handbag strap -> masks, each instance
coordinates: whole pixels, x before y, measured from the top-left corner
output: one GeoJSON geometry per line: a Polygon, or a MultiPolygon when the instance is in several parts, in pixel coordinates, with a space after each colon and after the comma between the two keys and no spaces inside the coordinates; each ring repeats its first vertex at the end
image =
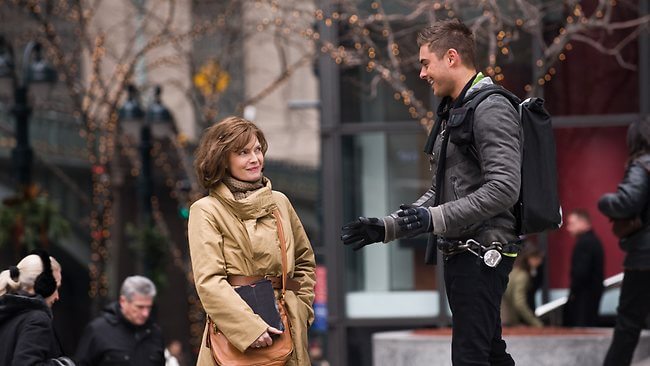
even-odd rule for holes
{"type": "Polygon", "coordinates": [[[282,256],[282,290],[280,298],[283,301],[286,292],[287,272],[287,251],[284,233],[282,223],[281,216],[279,210],[275,208],[272,213],[275,218],[277,227],[277,231],[280,243],[281,250],[282,256]]]}
{"type": "MultiPolygon", "coordinates": [[[[284,307],[284,297],[286,292],[287,274],[287,250],[286,245],[280,212],[276,207],[272,212],[272,213],[276,221],[278,237],[279,238],[282,256],[281,258],[282,262],[282,287],[281,291],[280,300],[284,307]]],[[[211,349],[210,340],[210,332],[208,331],[206,338],[206,347],[211,349]]],[[[211,328],[214,327],[214,323],[209,315],[207,316],[210,329],[211,328]]]]}

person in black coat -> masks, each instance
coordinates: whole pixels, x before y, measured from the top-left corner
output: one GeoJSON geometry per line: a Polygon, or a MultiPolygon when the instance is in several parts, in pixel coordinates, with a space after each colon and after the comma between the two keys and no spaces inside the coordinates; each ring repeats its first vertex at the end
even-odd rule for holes
{"type": "Polygon", "coordinates": [[[634,219],[639,218],[642,224],[640,229],[620,239],[619,245],[626,253],[624,261],[624,277],[621,290],[613,339],[604,362],[604,366],[625,366],[630,364],[641,331],[650,312],[650,231],[649,227],[650,219],[650,178],[649,174],[650,164],[650,120],[633,122],[628,129],[627,141],[629,156],[624,178],[619,185],[616,192],[603,195],[598,202],[598,207],[601,212],[612,220],[634,219]]]}
{"type": "Polygon", "coordinates": [[[156,291],[155,285],[148,278],[140,276],[130,276],[123,282],[119,302],[110,303],[104,310],[102,315],[95,319],[86,327],[79,344],[74,358],[79,366],[121,365],[126,366],[161,366],[165,364],[164,351],[164,343],[161,330],[153,321],[150,316],[156,291]]]}
{"type": "Polygon", "coordinates": [[[576,238],[576,242],[571,259],[569,299],[564,309],[564,326],[588,327],[597,326],[600,301],[603,291],[604,267],[604,254],[601,242],[593,230],[590,217],[587,211],[583,209],[576,209],[571,212],[567,219],[567,231],[576,238]]]}
{"type": "Polygon", "coordinates": [[[52,325],[52,314],[51,307],[59,298],[58,289],[61,284],[61,268],[58,262],[43,251],[24,257],[17,265],[0,273],[0,365],[18,366],[46,365],[50,366],[75,365],[71,360],[63,356],[61,348],[52,325]]]}

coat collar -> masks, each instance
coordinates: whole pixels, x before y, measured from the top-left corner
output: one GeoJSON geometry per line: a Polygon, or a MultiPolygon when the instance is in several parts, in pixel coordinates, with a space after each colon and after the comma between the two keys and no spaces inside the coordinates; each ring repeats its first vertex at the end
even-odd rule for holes
{"type": "Polygon", "coordinates": [[[40,295],[29,295],[25,293],[19,293],[17,294],[9,293],[0,296],[0,323],[12,318],[22,313],[32,311],[42,311],[48,315],[48,317],[52,318],[52,314],[51,310],[40,295]]]}
{"type": "Polygon", "coordinates": [[[103,309],[103,316],[107,322],[114,326],[121,323],[128,328],[136,330],[149,328],[153,325],[153,320],[151,314],[147,320],[143,325],[139,326],[135,325],[125,318],[120,305],[118,301],[110,303],[103,309]]]}
{"type": "Polygon", "coordinates": [[[479,80],[469,88],[464,99],[464,101],[468,100],[473,94],[477,93],[482,89],[490,85],[494,84],[490,77],[484,76],[481,73],[481,79],[479,80]]]}
{"type": "Polygon", "coordinates": [[[223,204],[231,210],[238,217],[243,220],[256,219],[270,214],[277,206],[273,198],[271,182],[267,179],[266,186],[258,190],[244,199],[236,200],[231,192],[223,183],[219,183],[215,188],[210,191],[210,196],[217,198],[223,204]]]}

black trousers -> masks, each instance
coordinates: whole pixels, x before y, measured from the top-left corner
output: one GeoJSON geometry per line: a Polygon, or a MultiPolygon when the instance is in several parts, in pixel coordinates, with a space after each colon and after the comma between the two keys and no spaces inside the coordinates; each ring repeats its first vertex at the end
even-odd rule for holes
{"type": "Polygon", "coordinates": [[[645,325],[646,318],[650,312],[650,270],[626,270],[624,275],[617,312],[617,316],[613,339],[604,362],[604,366],[625,366],[630,365],[634,351],[638,343],[640,333],[645,325]]]}
{"type": "Polygon", "coordinates": [[[568,302],[564,305],[563,320],[563,325],[571,327],[596,327],[598,324],[598,311],[602,294],[602,290],[598,289],[588,289],[575,293],[571,293],[568,302]]]}
{"type": "Polygon", "coordinates": [[[504,256],[500,264],[495,268],[487,267],[481,259],[468,252],[446,257],[444,277],[448,300],[452,313],[452,362],[454,366],[484,365],[501,366],[511,366],[515,364],[512,358],[506,351],[506,344],[501,335],[500,303],[508,282],[508,276],[512,268],[514,258],[504,256]]]}

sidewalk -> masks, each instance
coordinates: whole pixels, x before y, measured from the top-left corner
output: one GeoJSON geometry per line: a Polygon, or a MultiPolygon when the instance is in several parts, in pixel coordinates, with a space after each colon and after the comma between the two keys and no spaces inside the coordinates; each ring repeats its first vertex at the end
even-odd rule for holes
{"type": "Polygon", "coordinates": [[[633,363],[631,366],[650,366],[650,358],[646,358],[646,359],[633,363]]]}
{"type": "MultiPolygon", "coordinates": [[[[525,366],[590,366],[601,365],[611,341],[612,328],[548,328],[504,328],[504,337],[508,346],[508,351],[513,357],[518,365],[525,366]]],[[[423,366],[427,365],[451,366],[451,330],[447,328],[377,333],[373,335],[373,366],[423,366]]],[[[634,366],[650,366],[650,331],[643,331],[635,353],[634,366]]]]}

